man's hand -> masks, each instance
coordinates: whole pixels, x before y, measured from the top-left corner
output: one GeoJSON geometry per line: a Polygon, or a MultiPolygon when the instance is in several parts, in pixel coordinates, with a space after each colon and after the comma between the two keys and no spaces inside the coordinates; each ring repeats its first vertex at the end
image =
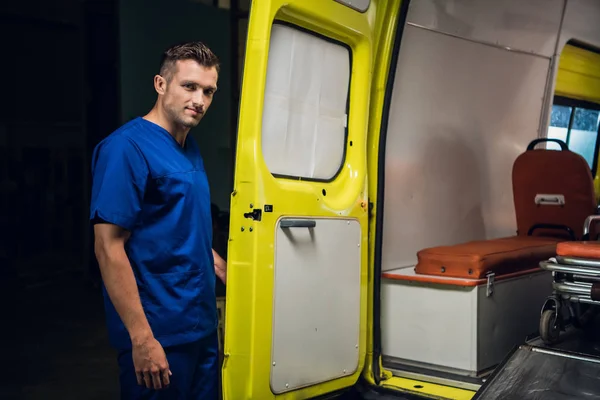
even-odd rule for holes
{"type": "Polygon", "coordinates": [[[227,265],[226,261],[217,254],[213,248],[214,265],[215,273],[224,284],[226,284],[227,274],[227,265]]]}
{"type": "Polygon", "coordinates": [[[159,342],[154,337],[150,337],[142,340],[133,340],[132,354],[134,366],[137,378],[138,385],[145,385],[149,390],[153,388],[157,390],[168,387],[170,383],[170,377],[172,374],[164,350],[159,342]]]}

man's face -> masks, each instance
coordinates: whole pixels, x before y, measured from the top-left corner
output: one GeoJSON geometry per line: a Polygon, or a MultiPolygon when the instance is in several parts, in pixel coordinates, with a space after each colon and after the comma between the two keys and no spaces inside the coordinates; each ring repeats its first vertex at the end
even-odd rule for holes
{"type": "Polygon", "coordinates": [[[211,104],[214,94],[217,89],[218,74],[215,67],[205,67],[192,60],[178,60],[173,68],[171,79],[165,86],[164,93],[162,96],[162,103],[167,116],[176,124],[187,128],[191,128],[197,126],[211,104]]]}

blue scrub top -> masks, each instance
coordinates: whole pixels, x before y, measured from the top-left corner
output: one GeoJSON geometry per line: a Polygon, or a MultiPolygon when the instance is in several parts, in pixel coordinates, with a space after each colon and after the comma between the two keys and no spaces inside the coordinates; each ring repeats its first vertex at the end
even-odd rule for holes
{"type": "MultiPolygon", "coordinates": [[[[121,226],[132,233],[125,248],[137,281],[141,302],[154,335],[163,347],[187,343],[203,338],[215,331],[217,324],[214,263],[212,253],[212,228],[209,187],[198,146],[189,134],[183,147],[163,128],[142,118],[136,118],[121,127],[106,138],[95,148],[92,159],[93,180],[90,213],[91,221],[104,221],[121,226]]],[[[104,289],[105,306],[110,342],[118,349],[130,349],[131,345],[129,334],[104,289]]]]}

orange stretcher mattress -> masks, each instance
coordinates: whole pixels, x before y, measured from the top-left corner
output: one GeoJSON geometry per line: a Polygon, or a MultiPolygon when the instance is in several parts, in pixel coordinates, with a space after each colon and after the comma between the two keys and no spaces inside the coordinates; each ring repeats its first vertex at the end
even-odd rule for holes
{"type": "Polygon", "coordinates": [[[596,259],[600,260],[600,242],[593,241],[588,241],[586,242],[562,242],[557,245],[556,254],[562,257],[570,257],[588,259],[596,259]]]}
{"type": "MultiPolygon", "coordinates": [[[[585,259],[589,260],[600,261],[600,242],[594,241],[586,241],[574,242],[562,242],[557,245],[557,255],[561,257],[568,257],[578,259],[585,259]]],[[[590,292],[590,299],[596,301],[600,301],[600,283],[597,282],[592,285],[590,292]]]]}
{"type": "Polygon", "coordinates": [[[538,267],[539,262],[547,259],[556,255],[556,249],[559,238],[549,238],[520,236],[491,240],[475,241],[449,246],[442,246],[425,249],[418,252],[418,263],[415,269],[416,274],[447,276],[461,278],[482,279],[491,271],[497,275],[517,272],[538,267]]]}

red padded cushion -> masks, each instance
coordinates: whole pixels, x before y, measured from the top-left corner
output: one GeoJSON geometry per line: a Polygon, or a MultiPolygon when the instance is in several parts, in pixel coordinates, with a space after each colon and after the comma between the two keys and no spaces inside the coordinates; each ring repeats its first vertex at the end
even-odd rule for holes
{"type": "MultiPolygon", "coordinates": [[[[593,180],[589,166],[583,157],[571,151],[539,150],[526,151],[517,158],[513,166],[513,191],[518,233],[519,236],[526,236],[529,230],[533,225],[542,223],[564,225],[570,227],[575,234],[577,239],[581,238],[585,218],[596,213],[596,204],[593,180]],[[535,205],[535,197],[539,194],[562,194],[565,198],[565,206],[541,205],[535,205]]],[[[534,236],[554,236],[565,237],[565,232],[549,230],[536,230],[534,236]]]]}
{"type": "Polygon", "coordinates": [[[540,262],[556,255],[556,244],[561,239],[532,237],[511,237],[492,240],[475,241],[449,246],[444,246],[429,248],[418,252],[418,263],[414,271],[420,274],[449,276],[450,277],[480,279],[485,277],[489,271],[498,275],[536,268],[540,262]]]}

